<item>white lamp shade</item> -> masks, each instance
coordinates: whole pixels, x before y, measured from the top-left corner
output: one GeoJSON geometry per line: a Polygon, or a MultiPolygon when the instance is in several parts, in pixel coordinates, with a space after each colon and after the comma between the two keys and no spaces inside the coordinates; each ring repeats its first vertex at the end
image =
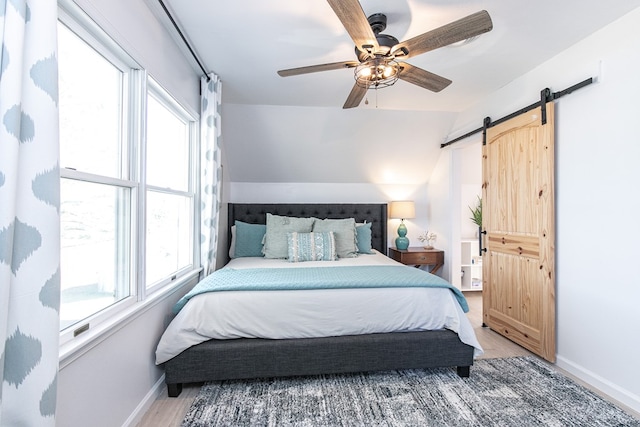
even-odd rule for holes
{"type": "Polygon", "coordinates": [[[391,201],[389,207],[389,217],[392,219],[404,219],[415,218],[415,206],[413,201],[391,201]]]}

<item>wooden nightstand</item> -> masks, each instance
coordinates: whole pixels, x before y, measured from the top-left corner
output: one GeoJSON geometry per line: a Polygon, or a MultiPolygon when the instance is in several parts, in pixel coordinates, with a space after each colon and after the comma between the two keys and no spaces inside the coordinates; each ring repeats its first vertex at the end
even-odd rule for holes
{"type": "Polygon", "coordinates": [[[434,274],[444,265],[444,251],[436,249],[426,249],[419,247],[410,247],[406,250],[399,250],[394,247],[390,247],[388,256],[397,261],[406,265],[414,265],[418,267],[422,265],[432,265],[430,272],[434,274]]]}

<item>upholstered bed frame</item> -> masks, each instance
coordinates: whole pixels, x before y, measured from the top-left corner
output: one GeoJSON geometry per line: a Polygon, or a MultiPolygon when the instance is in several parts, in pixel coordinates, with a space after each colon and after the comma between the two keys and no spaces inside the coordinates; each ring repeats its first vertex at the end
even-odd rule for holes
{"type": "MultiPolygon", "coordinates": [[[[408,332],[317,338],[271,340],[259,339],[209,340],[188,349],[165,363],[165,379],[170,397],[177,397],[181,392],[183,383],[188,383],[219,380],[290,376],[437,367],[457,367],[458,376],[468,377],[473,360],[473,347],[461,342],[456,333],[448,330],[408,332]]],[[[383,253],[387,253],[387,204],[229,204],[228,212],[229,236],[230,241],[230,229],[236,220],[251,223],[266,223],[266,213],[286,216],[328,218],[355,218],[357,222],[372,222],[372,247],[383,253]]]]}

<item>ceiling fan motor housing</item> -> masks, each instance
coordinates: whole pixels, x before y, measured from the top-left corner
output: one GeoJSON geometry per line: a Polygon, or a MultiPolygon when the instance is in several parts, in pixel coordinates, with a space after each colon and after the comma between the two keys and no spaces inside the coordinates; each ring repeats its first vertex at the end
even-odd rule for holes
{"type": "Polygon", "coordinates": [[[376,37],[380,49],[375,52],[367,52],[356,46],[355,49],[356,54],[360,62],[362,62],[372,58],[372,56],[385,56],[390,52],[391,48],[399,43],[398,39],[390,35],[380,33],[385,30],[387,25],[387,18],[385,14],[377,13],[368,17],[368,21],[376,37]]]}
{"type": "Polygon", "coordinates": [[[375,35],[377,35],[386,29],[387,23],[387,18],[385,14],[380,13],[376,13],[368,16],[368,21],[375,35]]]}

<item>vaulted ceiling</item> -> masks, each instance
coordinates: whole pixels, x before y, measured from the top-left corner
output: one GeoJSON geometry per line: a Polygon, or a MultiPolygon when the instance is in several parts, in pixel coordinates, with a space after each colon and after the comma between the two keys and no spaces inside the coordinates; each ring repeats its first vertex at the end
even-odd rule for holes
{"type": "MultiPolygon", "coordinates": [[[[460,111],[639,5],[637,1],[561,0],[514,1],[492,0],[361,0],[365,14],[384,13],[389,17],[386,32],[402,41],[436,28],[480,10],[488,10],[495,28],[471,43],[457,47],[441,48],[410,59],[410,63],[451,79],[454,84],[437,94],[402,81],[397,82],[394,87],[378,91],[378,107],[387,109],[460,111]]],[[[224,82],[225,102],[236,104],[341,107],[353,84],[353,70],[344,69],[284,78],[275,73],[281,69],[356,59],[353,42],[326,0],[212,0],[164,0],[205,66],[220,75],[224,82]]],[[[369,106],[376,100],[369,96],[369,106]]]]}
{"type": "MultiPolygon", "coordinates": [[[[386,33],[405,40],[481,10],[488,10],[493,22],[493,30],[467,44],[445,47],[411,58],[407,62],[452,80],[452,84],[437,94],[403,81],[377,91],[369,90],[357,113],[340,109],[354,84],[353,69],[342,69],[282,78],[277,70],[339,61],[356,60],[353,41],[326,0],[211,0],[163,0],[206,69],[217,73],[223,81],[223,101],[228,107],[228,125],[223,130],[226,143],[233,143],[234,181],[330,182],[380,182],[381,177],[371,178],[371,171],[360,171],[329,177],[313,166],[298,172],[274,171],[268,154],[295,155],[299,158],[323,159],[327,148],[350,157],[367,148],[380,152],[367,162],[379,162],[378,171],[387,160],[389,147],[414,151],[405,167],[412,168],[430,161],[452,125],[455,115],[599,29],[640,5],[640,0],[611,1],[589,0],[548,0],[526,1],[480,0],[360,0],[365,14],[384,13],[388,19],[386,33]],[[409,111],[404,120],[392,112],[409,111]],[[366,117],[365,110],[378,110],[366,117]],[[430,147],[417,146],[417,141],[430,147]]],[[[407,181],[424,181],[431,172],[422,168],[420,177],[401,177],[407,181]]]]}

